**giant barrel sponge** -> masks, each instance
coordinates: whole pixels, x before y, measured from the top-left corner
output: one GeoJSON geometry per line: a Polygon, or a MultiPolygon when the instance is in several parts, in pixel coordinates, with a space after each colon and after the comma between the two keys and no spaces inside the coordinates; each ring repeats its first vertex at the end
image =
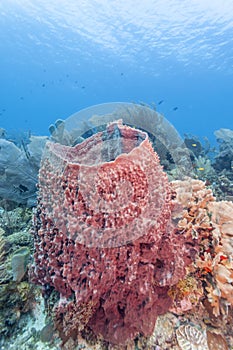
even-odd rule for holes
{"type": "Polygon", "coordinates": [[[187,262],[187,252],[182,236],[176,234],[171,218],[172,196],[168,180],[152,147],[146,133],[116,121],[108,124],[105,130],[99,132],[73,147],[51,142],[47,143],[39,174],[38,204],[34,220],[35,250],[35,262],[33,272],[33,279],[44,287],[44,291],[54,288],[60,295],[60,300],[55,307],[55,323],[63,340],[76,336],[83,329],[87,327],[107,341],[113,344],[125,344],[140,334],[147,336],[152,333],[158,315],[166,312],[171,305],[171,301],[167,293],[168,289],[184,276],[187,262]]]}

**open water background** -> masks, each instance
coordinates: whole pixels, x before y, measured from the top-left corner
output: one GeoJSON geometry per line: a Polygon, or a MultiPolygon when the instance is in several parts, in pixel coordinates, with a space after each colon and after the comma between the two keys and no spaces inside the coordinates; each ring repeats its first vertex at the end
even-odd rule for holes
{"type": "Polygon", "coordinates": [[[10,130],[29,130],[35,134],[48,134],[48,126],[59,118],[65,119],[81,109],[100,103],[117,101],[155,103],[158,109],[176,128],[182,134],[187,133],[213,138],[213,131],[222,127],[233,129],[233,0],[227,0],[94,0],[0,0],[0,126],[10,130]]]}

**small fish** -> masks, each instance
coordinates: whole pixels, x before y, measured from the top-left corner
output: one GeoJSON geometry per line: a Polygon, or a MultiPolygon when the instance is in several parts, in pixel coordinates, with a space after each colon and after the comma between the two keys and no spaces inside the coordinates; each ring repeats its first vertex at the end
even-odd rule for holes
{"type": "Polygon", "coordinates": [[[203,167],[199,167],[198,170],[200,171],[204,171],[206,169],[203,167]]]}
{"type": "Polygon", "coordinates": [[[27,187],[21,184],[18,186],[18,188],[21,194],[22,193],[23,193],[29,190],[27,187]]]}
{"type": "Polygon", "coordinates": [[[175,111],[179,108],[177,107],[175,107],[174,106],[173,111],[175,111]]]}
{"type": "Polygon", "coordinates": [[[158,105],[162,104],[164,101],[165,100],[160,100],[158,103],[158,105]]]}
{"type": "Polygon", "coordinates": [[[197,144],[195,143],[192,144],[193,147],[197,147],[197,144]]]}
{"type": "Polygon", "coordinates": [[[43,82],[42,87],[45,87],[45,83],[44,84],[43,82]]]}
{"type": "Polygon", "coordinates": [[[0,138],[4,138],[6,133],[5,129],[1,128],[0,129],[0,138]]]}
{"type": "Polygon", "coordinates": [[[207,274],[212,272],[212,269],[206,266],[206,267],[203,268],[203,273],[206,274],[207,274]]]}

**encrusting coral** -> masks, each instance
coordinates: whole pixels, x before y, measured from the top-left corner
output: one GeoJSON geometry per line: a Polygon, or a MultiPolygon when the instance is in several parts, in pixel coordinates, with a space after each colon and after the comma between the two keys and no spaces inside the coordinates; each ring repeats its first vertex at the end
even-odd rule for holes
{"type": "Polygon", "coordinates": [[[204,334],[199,330],[195,327],[188,325],[182,325],[176,330],[176,334],[177,340],[179,345],[182,350],[209,350],[207,343],[206,335],[204,334]]]}

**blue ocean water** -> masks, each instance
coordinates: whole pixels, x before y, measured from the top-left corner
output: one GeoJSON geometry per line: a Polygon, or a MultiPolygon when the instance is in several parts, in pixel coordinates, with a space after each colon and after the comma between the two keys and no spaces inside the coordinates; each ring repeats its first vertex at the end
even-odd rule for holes
{"type": "Polygon", "coordinates": [[[0,0],[0,59],[1,63],[0,88],[0,126],[10,131],[15,130],[19,131],[28,130],[37,135],[48,134],[48,126],[59,118],[65,119],[75,112],[92,105],[115,101],[155,103],[157,110],[165,116],[181,134],[188,133],[212,139],[214,130],[221,128],[233,128],[232,112],[233,106],[233,0],[147,0],[143,1],[135,0],[88,0],[82,1],[46,0],[0,0]]]}

